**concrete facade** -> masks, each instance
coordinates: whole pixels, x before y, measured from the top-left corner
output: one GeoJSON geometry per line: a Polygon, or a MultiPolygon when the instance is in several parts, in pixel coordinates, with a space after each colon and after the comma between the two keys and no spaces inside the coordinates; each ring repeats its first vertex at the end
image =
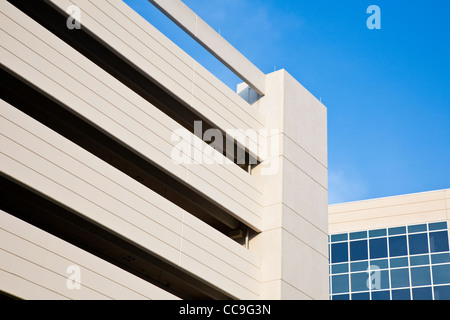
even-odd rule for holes
{"type": "Polygon", "coordinates": [[[450,246],[449,219],[450,189],[432,191],[338,204],[329,206],[329,218],[330,296],[331,300],[450,300],[450,246]]]}
{"type": "MultiPolygon", "coordinates": [[[[266,76],[208,26],[197,27],[194,37],[210,46],[210,50],[246,81],[234,92],[121,1],[47,0],[40,3],[18,0],[0,0],[0,49],[2,80],[0,110],[0,162],[2,194],[0,213],[0,292],[5,295],[29,299],[328,299],[327,128],[326,108],[283,69],[266,76]],[[241,164],[215,145],[204,142],[195,130],[193,119],[223,133],[236,144],[231,147],[245,152],[247,163],[241,164]],[[182,134],[189,150],[188,163],[177,163],[172,156],[181,142],[174,138],[174,131],[182,134]],[[72,5],[80,9],[81,29],[68,30],[65,22],[72,17],[66,12],[72,5]],[[214,38],[227,45],[217,49],[214,38]]],[[[183,26],[193,13],[179,1],[173,0],[170,4],[183,7],[172,18],[183,26]]],[[[172,8],[163,6],[166,13],[172,14],[172,8]]]]}
{"type": "Polygon", "coordinates": [[[334,234],[344,232],[351,232],[362,230],[391,227],[434,222],[445,221],[450,222],[450,189],[439,190],[374,199],[331,205],[329,207],[329,233],[334,234]]]}

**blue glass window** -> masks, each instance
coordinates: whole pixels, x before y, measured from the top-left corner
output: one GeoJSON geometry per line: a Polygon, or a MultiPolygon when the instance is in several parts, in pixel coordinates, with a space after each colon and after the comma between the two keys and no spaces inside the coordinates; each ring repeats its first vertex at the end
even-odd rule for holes
{"type": "Polygon", "coordinates": [[[366,274],[366,282],[365,286],[373,290],[388,289],[389,287],[389,271],[387,270],[371,270],[370,275],[370,277],[368,271],[366,274]]]}
{"type": "Polygon", "coordinates": [[[433,282],[435,285],[438,284],[450,284],[450,264],[445,264],[447,265],[440,265],[432,266],[433,278],[433,282]]]}
{"type": "Polygon", "coordinates": [[[402,269],[396,269],[390,270],[391,276],[391,287],[394,288],[408,287],[410,286],[409,281],[409,270],[406,268],[402,269]]]}
{"type": "Polygon", "coordinates": [[[409,250],[411,255],[418,254],[428,253],[428,238],[426,233],[418,233],[420,234],[415,234],[409,235],[409,250]]]}
{"type": "Polygon", "coordinates": [[[413,300],[432,300],[432,292],[431,287],[423,287],[419,288],[413,288],[412,291],[413,296],[413,300]]]}
{"type": "Polygon", "coordinates": [[[436,223],[429,223],[429,230],[431,231],[436,230],[447,229],[447,222],[438,222],[436,223]]]}
{"type": "Polygon", "coordinates": [[[332,296],[332,300],[350,300],[349,298],[349,294],[342,294],[340,295],[334,295],[332,296]]]}
{"type": "Polygon", "coordinates": [[[411,278],[412,286],[416,286],[429,285],[431,284],[431,280],[430,269],[427,265],[427,267],[417,267],[411,268],[411,278]]]}
{"type": "Polygon", "coordinates": [[[368,262],[366,261],[360,261],[362,262],[357,262],[351,263],[351,270],[352,272],[359,271],[366,271],[368,267],[368,262]]]}
{"type": "Polygon", "coordinates": [[[361,241],[354,241],[350,242],[350,255],[351,261],[365,260],[368,259],[368,255],[367,240],[363,240],[361,241]]]}
{"type": "Polygon", "coordinates": [[[431,252],[440,252],[449,251],[448,231],[441,231],[439,232],[431,232],[429,233],[430,241],[430,248],[431,252]]]}
{"type": "Polygon", "coordinates": [[[392,300],[411,300],[410,291],[409,289],[402,289],[398,290],[392,290],[392,300]]]}
{"type": "Polygon", "coordinates": [[[331,242],[344,241],[348,240],[348,234],[346,233],[342,234],[339,234],[331,235],[331,242]]]}
{"type": "Polygon", "coordinates": [[[378,260],[373,260],[369,263],[373,266],[376,266],[381,269],[385,269],[388,268],[388,259],[380,259],[378,260]]]}
{"type": "Polygon", "coordinates": [[[348,263],[344,263],[342,264],[336,264],[332,265],[332,273],[335,274],[340,273],[344,273],[348,272],[348,263]]]}
{"type": "Polygon", "coordinates": [[[390,292],[388,291],[376,291],[372,292],[372,300],[390,300],[390,292]]]}
{"type": "Polygon", "coordinates": [[[367,238],[367,231],[359,231],[361,232],[356,232],[350,233],[350,240],[360,239],[367,238]]]}
{"type": "Polygon", "coordinates": [[[406,227],[396,227],[392,228],[389,228],[388,230],[388,234],[391,235],[405,234],[406,232],[406,227]]]}
{"type": "Polygon", "coordinates": [[[389,237],[389,252],[391,257],[406,255],[407,253],[407,245],[406,236],[398,236],[394,237],[389,237]]]}
{"type": "Polygon", "coordinates": [[[386,229],[377,229],[375,230],[370,230],[369,233],[369,237],[377,237],[386,236],[387,232],[386,234],[386,229]]]}
{"type": "Polygon", "coordinates": [[[431,255],[431,259],[433,264],[440,263],[450,262],[450,253],[444,253],[440,254],[435,254],[431,255]]]}
{"type": "Polygon", "coordinates": [[[352,300],[370,300],[370,293],[368,292],[361,292],[363,293],[358,293],[352,294],[352,300]]]}
{"type": "Polygon", "coordinates": [[[335,243],[331,245],[331,253],[332,263],[336,263],[349,261],[348,260],[348,243],[346,242],[344,243],[335,243]]]}
{"type": "Polygon", "coordinates": [[[427,255],[421,255],[419,256],[414,256],[410,257],[410,265],[413,266],[424,265],[429,264],[429,256],[427,255]]]}
{"type": "Polygon", "coordinates": [[[369,277],[367,276],[370,275],[366,272],[361,272],[363,273],[352,273],[351,276],[351,288],[352,292],[363,291],[369,290],[368,285],[368,281],[369,277]]]}
{"type": "Polygon", "coordinates": [[[390,267],[392,268],[403,267],[408,266],[408,259],[407,257],[403,257],[401,258],[394,258],[390,259],[390,267]]]}
{"type": "Polygon", "coordinates": [[[370,253],[370,257],[371,259],[384,258],[388,256],[387,251],[387,238],[379,238],[375,239],[370,239],[369,241],[370,253]]]}
{"type": "Polygon", "coordinates": [[[342,293],[349,292],[349,278],[348,274],[344,274],[346,275],[333,275],[332,278],[332,293],[342,293]]]}
{"type": "Polygon", "coordinates": [[[435,300],[450,300],[450,286],[435,286],[434,289],[434,294],[435,300]]]}
{"type": "Polygon", "coordinates": [[[408,226],[408,231],[409,233],[422,232],[426,232],[427,230],[427,225],[425,224],[422,224],[418,225],[408,226]]]}

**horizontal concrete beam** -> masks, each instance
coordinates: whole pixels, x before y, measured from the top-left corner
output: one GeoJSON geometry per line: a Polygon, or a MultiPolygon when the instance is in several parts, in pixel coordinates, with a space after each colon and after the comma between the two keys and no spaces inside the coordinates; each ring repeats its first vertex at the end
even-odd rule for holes
{"type": "Polygon", "coordinates": [[[259,95],[265,95],[265,74],[261,71],[243,55],[219,34],[205,22],[180,0],[148,0],[154,5],[207,50],[239,77],[255,90],[259,95]]]}

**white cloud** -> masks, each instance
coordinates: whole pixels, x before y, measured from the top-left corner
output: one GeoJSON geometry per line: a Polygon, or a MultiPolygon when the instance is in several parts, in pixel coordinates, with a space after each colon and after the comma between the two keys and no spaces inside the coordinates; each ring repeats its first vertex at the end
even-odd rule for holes
{"type": "Polygon", "coordinates": [[[363,181],[359,175],[352,170],[341,170],[329,170],[328,179],[328,194],[329,204],[334,204],[339,203],[359,200],[367,198],[368,188],[367,184],[363,181]]]}

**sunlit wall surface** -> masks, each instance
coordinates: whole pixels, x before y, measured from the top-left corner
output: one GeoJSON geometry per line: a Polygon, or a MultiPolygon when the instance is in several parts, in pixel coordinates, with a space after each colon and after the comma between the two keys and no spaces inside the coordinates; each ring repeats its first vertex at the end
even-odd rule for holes
{"type": "Polygon", "coordinates": [[[450,263],[449,238],[447,222],[432,223],[371,230],[347,233],[333,234],[329,236],[330,280],[330,299],[337,300],[450,300],[450,263]]]}

